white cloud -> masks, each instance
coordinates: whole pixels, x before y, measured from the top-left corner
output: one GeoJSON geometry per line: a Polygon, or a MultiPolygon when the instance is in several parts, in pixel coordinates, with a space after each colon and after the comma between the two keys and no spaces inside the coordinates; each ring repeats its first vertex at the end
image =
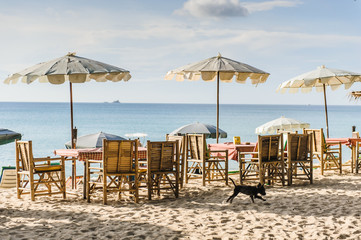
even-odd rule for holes
{"type": "Polygon", "coordinates": [[[214,18],[229,17],[243,17],[248,15],[247,9],[241,5],[241,3],[237,0],[189,0],[185,2],[183,8],[175,11],[176,14],[181,15],[190,15],[196,17],[210,17],[214,18]]]}
{"type": "Polygon", "coordinates": [[[238,0],[189,0],[183,4],[183,8],[176,10],[174,14],[183,15],[181,16],[188,15],[193,16],[199,18],[213,18],[236,17],[243,17],[247,16],[251,13],[259,11],[268,11],[274,8],[279,7],[294,7],[302,3],[301,1],[297,0],[278,0],[259,2],[242,2],[238,0]]]}
{"type": "Polygon", "coordinates": [[[243,4],[246,9],[251,13],[261,11],[268,11],[274,9],[272,8],[281,7],[294,7],[298,5],[302,4],[302,2],[297,0],[289,1],[291,0],[273,0],[275,1],[256,2],[244,2],[243,4]]]}

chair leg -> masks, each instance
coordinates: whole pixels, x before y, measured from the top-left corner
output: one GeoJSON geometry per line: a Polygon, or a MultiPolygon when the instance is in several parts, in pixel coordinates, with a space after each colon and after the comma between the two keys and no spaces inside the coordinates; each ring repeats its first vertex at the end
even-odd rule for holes
{"type": "Polygon", "coordinates": [[[17,183],[16,181],[17,187],[17,198],[20,199],[21,197],[20,187],[23,187],[19,184],[21,183],[20,178],[20,176],[17,172],[17,177],[16,175],[17,179],[16,178],[17,183]]]}
{"type": "Polygon", "coordinates": [[[176,186],[174,187],[176,187],[175,192],[175,197],[178,198],[179,196],[179,172],[176,172],[175,175],[176,175],[175,178],[175,182],[176,186]]]}
{"type": "Polygon", "coordinates": [[[61,183],[63,194],[63,199],[66,199],[66,190],[65,177],[65,173],[64,168],[61,172],[61,180],[62,178],[61,183]]]}
{"type": "Polygon", "coordinates": [[[202,171],[202,183],[204,187],[206,184],[206,167],[204,162],[202,165],[202,169],[201,167],[202,171]]]}
{"type": "Polygon", "coordinates": [[[228,159],[226,159],[225,164],[225,179],[226,177],[225,181],[226,179],[226,184],[228,187],[228,159]]]}
{"type": "Polygon", "coordinates": [[[138,203],[139,201],[139,181],[138,183],[139,179],[138,180],[139,176],[137,173],[134,177],[134,181],[135,195],[135,203],[138,203]]]}
{"type": "Polygon", "coordinates": [[[90,203],[90,174],[89,163],[87,160],[85,166],[86,170],[86,174],[85,179],[86,177],[86,183],[85,181],[84,186],[86,186],[86,194],[87,202],[90,203]]]}
{"type": "Polygon", "coordinates": [[[106,205],[107,203],[107,175],[106,177],[105,173],[103,173],[103,204],[106,205]]]}
{"type": "Polygon", "coordinates": [[[320,163],[321,167],[320,165],[321,169],[321,175],[325,174],[324,173],[324,154],[323,153],[319,154],[321,155],[320,163]]]}
{"type": "Polygon", "coordinates": [[[33,177],[30,176],[29,182],[30,180],[30,188],[31,200],[34,201],[35,201],[35,190],[34,181],[33,177]]]}
{"type": "Polygon", "coordinates": [[[151,200],[152,190],[152,177],[154,176],[150,176],[152,175],[148,173],[148,179],[147,183],[148,193],[148,200],[151,200]]]}

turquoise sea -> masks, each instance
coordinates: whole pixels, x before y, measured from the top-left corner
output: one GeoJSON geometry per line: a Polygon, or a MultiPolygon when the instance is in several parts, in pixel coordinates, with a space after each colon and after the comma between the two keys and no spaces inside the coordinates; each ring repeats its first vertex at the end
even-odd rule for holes
{"type": "MultiPolygon", "coordinates": [[[[74,124],[78,129],[78,136],[94,133],[102,131],[122,136],[128,133],[145,133],[149,135],[144,140],[164,140],[166,134],[183,125],[194,122],[201,122],[216,125],[216,105],[210,104],[164,104],[112,103],[74,103],[74,124]]],[[[0,102],[0,128],[6,128],[23,134],[23,140],[33,140],[34,157],[54,156],[53,150],[64,148],[64,143],[70,140],[70,103],[0,102]]],[[[312,128],[325,128],[324,106],[320,105],[246,105],[220,105],[220,128],[228,133],[228,138],[219,140],[220,142],[233,141],[233,136],[240,136],[242,141],[255,142],[257,138],[255,131],[256,127],[281,116],[292,118],[310,123],[312,128]]],[[[329,115],[330,137],[351,137],[352,126],[356,126],[356,130],[361,130],[361,106],[328,106],[329,115]]],[[[14,142],[0,146],[0,166],[15,165],[15,150],[14,142]]],[[[344,162],[350,159],[350,150],[344,146],[343,157],[344,162]]],[[[237,169],[237,164],[234,160],[230,162],[230,169],[237,169]]],[[[215,139],[208,139],[207,143],[215,143],[215,139]]],[[[67,175],[70,175],[70,163],[67,169],[67,175]]]]}

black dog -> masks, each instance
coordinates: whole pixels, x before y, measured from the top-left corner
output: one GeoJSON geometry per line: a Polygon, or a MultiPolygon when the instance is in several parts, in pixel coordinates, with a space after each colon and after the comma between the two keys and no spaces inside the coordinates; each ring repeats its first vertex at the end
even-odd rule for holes
{"type": "Polygon", "coordinates": [[[264,199],[260,196],[258,196],[258,193],[262,195],[266,195],[265,188],[263,187],[265,186],[260,183],[256,186],[258,187],[250,186],[236,185],[232,178],[228,178],[233,182],[234,186],[235,186],[233,195],[228,198],[226,202],[228,202],[232,203],[233,199],[240,193],[242,193],[250,196],[251,199],[254,204],[254,198],[256,198],[266,201],[265,199],[264,199]]]}

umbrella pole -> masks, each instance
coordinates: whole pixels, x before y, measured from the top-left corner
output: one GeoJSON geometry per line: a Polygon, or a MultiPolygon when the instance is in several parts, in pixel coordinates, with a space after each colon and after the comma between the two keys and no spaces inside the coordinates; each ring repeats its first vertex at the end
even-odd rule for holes
{"type": "Polygon", "coordinates": [[[217,71],[217,123],[216,136],[217,144],[219,141],[218,142],[219,135],[219,71],[217,71]]]}
{"type": "Polygon", "coordinates": [[[75,147],[74,135],[73,124],[73,106],[72,89],[72,84],[69,80],[70,92],[70,107],[71,123],[71,144],[73,150],[75,147]]]}
{"type": "Polygon", "coordinates": [[[329,133],[328,118],[327,106],[326,95],[326,87],[324,83],[323,85],[324,101],[325,106],[325,110],[326,124],[327,138],[329,138],[329,133]]]}

